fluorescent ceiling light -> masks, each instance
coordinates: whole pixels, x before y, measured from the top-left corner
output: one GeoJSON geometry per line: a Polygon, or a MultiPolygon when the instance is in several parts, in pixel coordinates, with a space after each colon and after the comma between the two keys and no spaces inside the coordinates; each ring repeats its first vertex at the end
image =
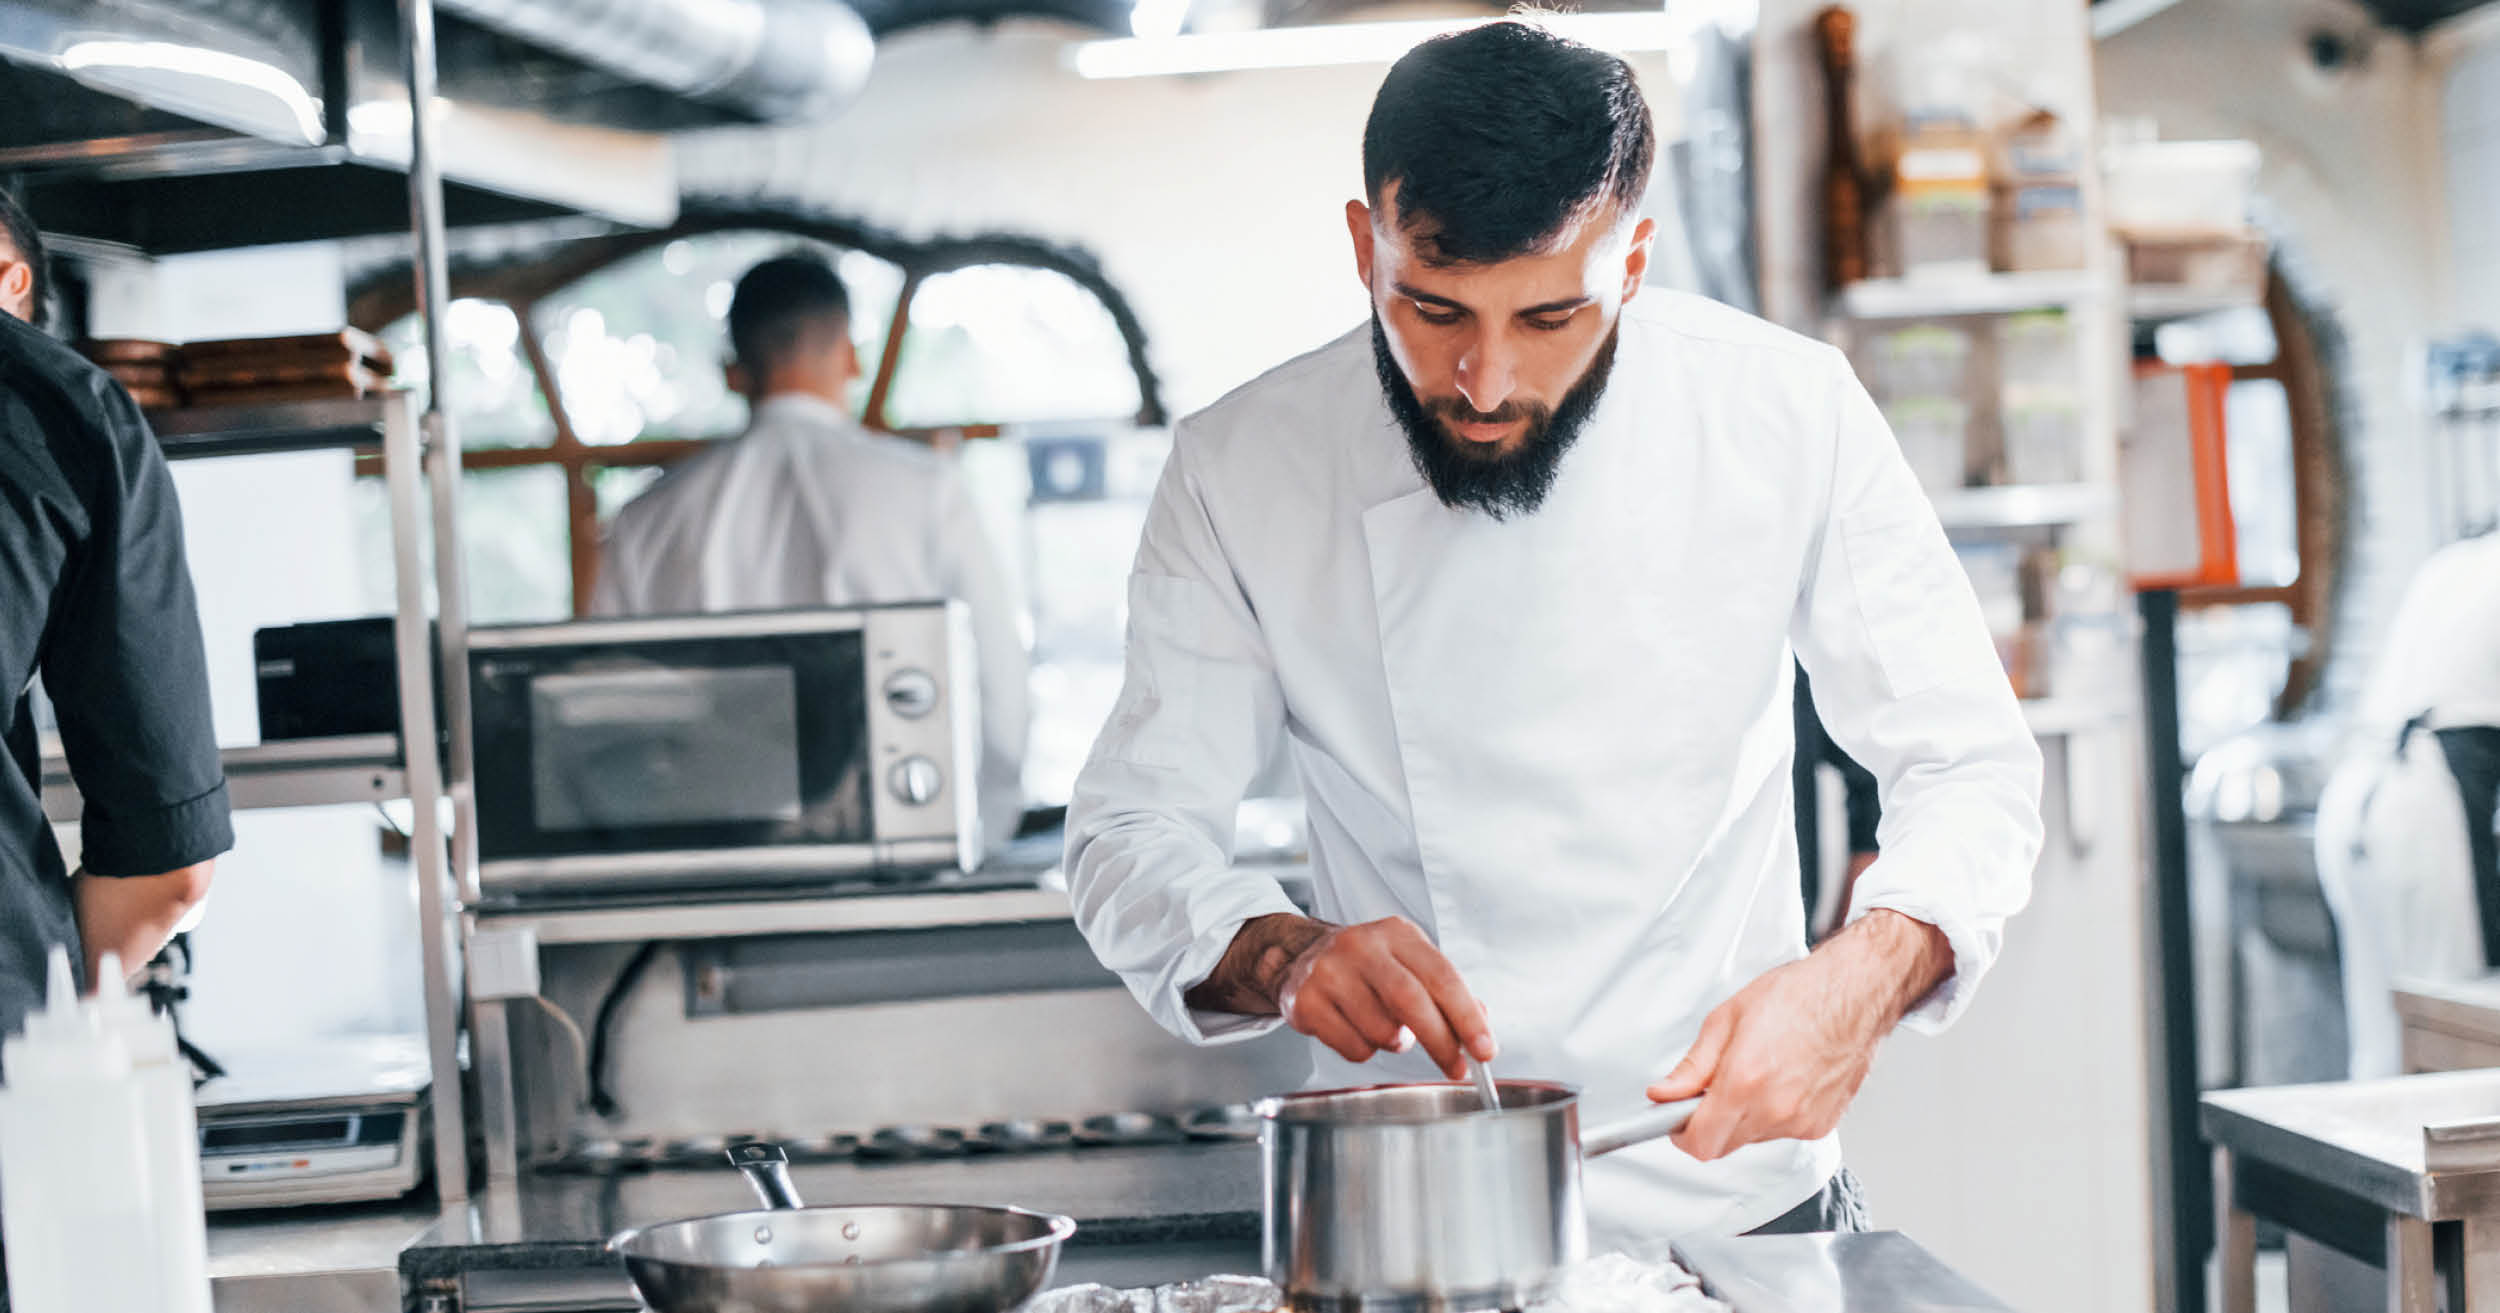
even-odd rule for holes
{"type": "MultiPolygon", "coordinates": [[[[1349,23],[1091,41],[1072,47],[1068,65],[1085,78],[1099,79],[1393,62],[1420,42],[1499,19],[1463,19],[1349,23]]],[[[1654,11],[1544,15],[1528,20],[1575,41],[1619,53],[1678,49],[1692,41],[1699,18],[1654,11]]]]}
{"type": "Polygon", "coordinates": [[[266,97],[308,145],[324,139],[320,102],[294,77],[275,65],[229,52],[168,42],[99,39],[77,41],[58,54],[59,66],[85,82],[110,91],[173,93],[179,106],[197,108],[210,117],[221,119],[234,112],[254,122],[266,121],[265,103],[253,98],[266,97]],[[199,79],[251,95],[243,100],[167,86],[160,75],[199,79]]]}

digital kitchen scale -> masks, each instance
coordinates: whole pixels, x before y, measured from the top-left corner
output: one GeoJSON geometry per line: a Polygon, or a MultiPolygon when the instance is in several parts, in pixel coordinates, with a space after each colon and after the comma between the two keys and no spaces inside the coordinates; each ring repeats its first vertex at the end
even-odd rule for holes
{"type": "Polygon", "coordinates": [[[289,1049],[219,1055],[229,1074],[212,1079],[196,1091],[204,1204],[209,1211],[390,1199],[407,1194],[425,1178],[431,1132],[427,1104],[430,1070],[422,1036],[372,1036],[334,1039],[289,1049]]]}

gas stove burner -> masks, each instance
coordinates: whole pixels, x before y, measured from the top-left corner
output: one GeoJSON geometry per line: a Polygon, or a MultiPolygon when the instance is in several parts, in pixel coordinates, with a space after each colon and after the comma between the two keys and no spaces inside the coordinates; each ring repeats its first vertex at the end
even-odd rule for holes
{"type": "Polygon", "coordinates": [[[792,1162],[822,1162],[848,1160],[856,1156],[861,1144],[860,1136],[846,1133],[831,1133],[821,1135],[791,1138],[782,1141],[782,1146],[792,1162]]]}
{"type": "Polygon", "coordinates": [[[1178,1123],[1168,1117],[1139,1112],[1124,1112],[1090,1117],[1084,1120],[1075,1132],[1076,1144],[1095,1147],[1122,1147],[1181,1143],[1186,1137],[1178,1123]]]}
{"type": "Polygon", "coordinates": [[[551,1166],[557,1169],[593,1173],[604,1173],[648,1169],[664,1159],[664,1151],[652,1137],[588,1137],[578,1140],[551,1166]]]}
{"type": "Polygon", "coordinates": [[[1261,1119],[1249,1104],[1234,1104],[1199,1109],[1188,1114],[1182,1123],[1182,1128],[1189,1138],[1198,1140],[1229,1141],[1256,1140],[1260,1134],[1261,1119]]]}
{"type": "Polygon", "coordinates": [[[744,1129],[721,1133],[700,1132],[669,1139],[659,1153],[659,1160],[667,1166],[678,1167],[714,1168],[726,1165],[728,1146],[746,1142],[783,1143],[784,1136],[744,1129]]]}
{"type": "Polygon", "coordinates": [[[661,1160],[672,1166],[692,1166],[725,1163],[727,1144],[752,1137],[743,1135],[697,1134],[670,1139],[661,1151],[661,1160]]]}
{"type": "Polygon", "coordinates": [[[1074,1128],[1066,1121],[1022,1119],[986,1123],[964,1145],[971,1152],[1018,1153],[1038,1152],[1068,1148],[1075,1142],[1074,1128]]]}
{"type": "Polygon", "coordinates": [[[892,1161],[905,1159],[961,1156],[966,1150],[966,1137],[961,1130],[946,1127],[909,1126],[881,1129],[862,1141],[857,1148],[857,1158],[868,1161],[892,1161]]]}

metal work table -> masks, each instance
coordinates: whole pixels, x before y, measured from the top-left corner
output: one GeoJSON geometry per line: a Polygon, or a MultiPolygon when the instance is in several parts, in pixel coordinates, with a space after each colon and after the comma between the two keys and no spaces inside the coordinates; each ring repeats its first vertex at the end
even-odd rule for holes
{"type": "Polygon", "coordinates": [[[1884,1313],[2012,1313],[2011,1307],[1991,1297],[1900,1232],[1881,1231],[1864,1233],[1744,1236],[1676,1244],[1675,1256],[1702,1279],[1708,1291],[1742,1313],[1823,1313],[1827,1310],[1880,1310],[1884,1313]]]}
{"type": "Polygon", "coordinates": [[[2451,1071],[2500,1066],[2500,976],[2488,975],[2469,980],[2439,981],[2398,978],[2394,983],[2395,1004],[2401,1020],[2403,1065],[2406,1072],[2451,1071]]]}
{"type": "Polygon", "coordinates": [[[440,1218],[430,1193],[406,1200],[368,1205],[347,1205],[210,1214],[207,1227],[208,1263],[215,1309],[223,1313],[257,1313],[274,1309],[318,1309],[328,1313],[397,1313],[402,1308],[399,1269],[400,1252],[440,1218]]]}
{"type": "Polygon", "coordinates": [[[2464,1071],[2378,1080],[2215,1092],[2203,1096],[2202,1129],[2214,1146],[2224,1313],[2252,1313],[2254,1306],[2254,1220],[2263,1218],[2386,1272],[2386,1307],[2393,1313],[2433,1313],[2444,1287],[2450,1310],[2500,1310],[2500,1071],[2464,1071]]]}

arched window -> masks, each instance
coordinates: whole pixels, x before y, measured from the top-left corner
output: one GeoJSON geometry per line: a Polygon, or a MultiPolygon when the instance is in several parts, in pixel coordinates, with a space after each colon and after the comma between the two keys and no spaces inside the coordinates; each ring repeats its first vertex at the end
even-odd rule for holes
{"type": "Polygon", "coordinates": [[[2233,379],[2226,399],[2227,473],[2242,581],[2233,587],[2192,589],[2182,594],[2181,687],[2187,716],[2207,739],[2296,713],[2314,691],[2331,653],[2342,536],[2343,485],[2337,410],[2332,401],[2332,344],[2320,342],[2320,329],[2279,270],[2270,273],[2262,305],[2221,311],[2160,326],[2154,338],[2159,355],[2173,362],[2207,361],[2229,365],[2233,379]]]}
{"type": "Polygon", "coordinates": [[[1028,265],[982,263],[932,274],[916,283],[887,387],[877,393],[871,416],[887,428],[912,429],[1023,421],[1088,420],[1137,414],[1142,401],[1139,379],[1130,367],[1121,330],[1104,302],[1061,271],[1028,265]]]}
{"type": "MultiPolygon", "coordinates": [[[[870,427],[918,435],[995,436],[1000,426],[1045,421],[1160,418],[1133,317],[1082,260],[1035,243],[999,238],[921,246],[848,234],[823,224],[702,218],[668,231],[580,239],[456,277],[447,328],[455,354],[452,402],[464,442],[464,521],[473,617],[482,622],[553,618],[587,609],[597,569],[599,525],[675,460],[743,428],[746,406],[725,384],[725,316],[736,277],[760,260],[794,248],[818,251],[836,264],[852,296],[852,331],[869,376],[854,404],[870,427]]],[[[383,319],[405,385],[422,382],[424,354],[404,292],[375,277],[353,307],[358,323],[383,319]]]]}

